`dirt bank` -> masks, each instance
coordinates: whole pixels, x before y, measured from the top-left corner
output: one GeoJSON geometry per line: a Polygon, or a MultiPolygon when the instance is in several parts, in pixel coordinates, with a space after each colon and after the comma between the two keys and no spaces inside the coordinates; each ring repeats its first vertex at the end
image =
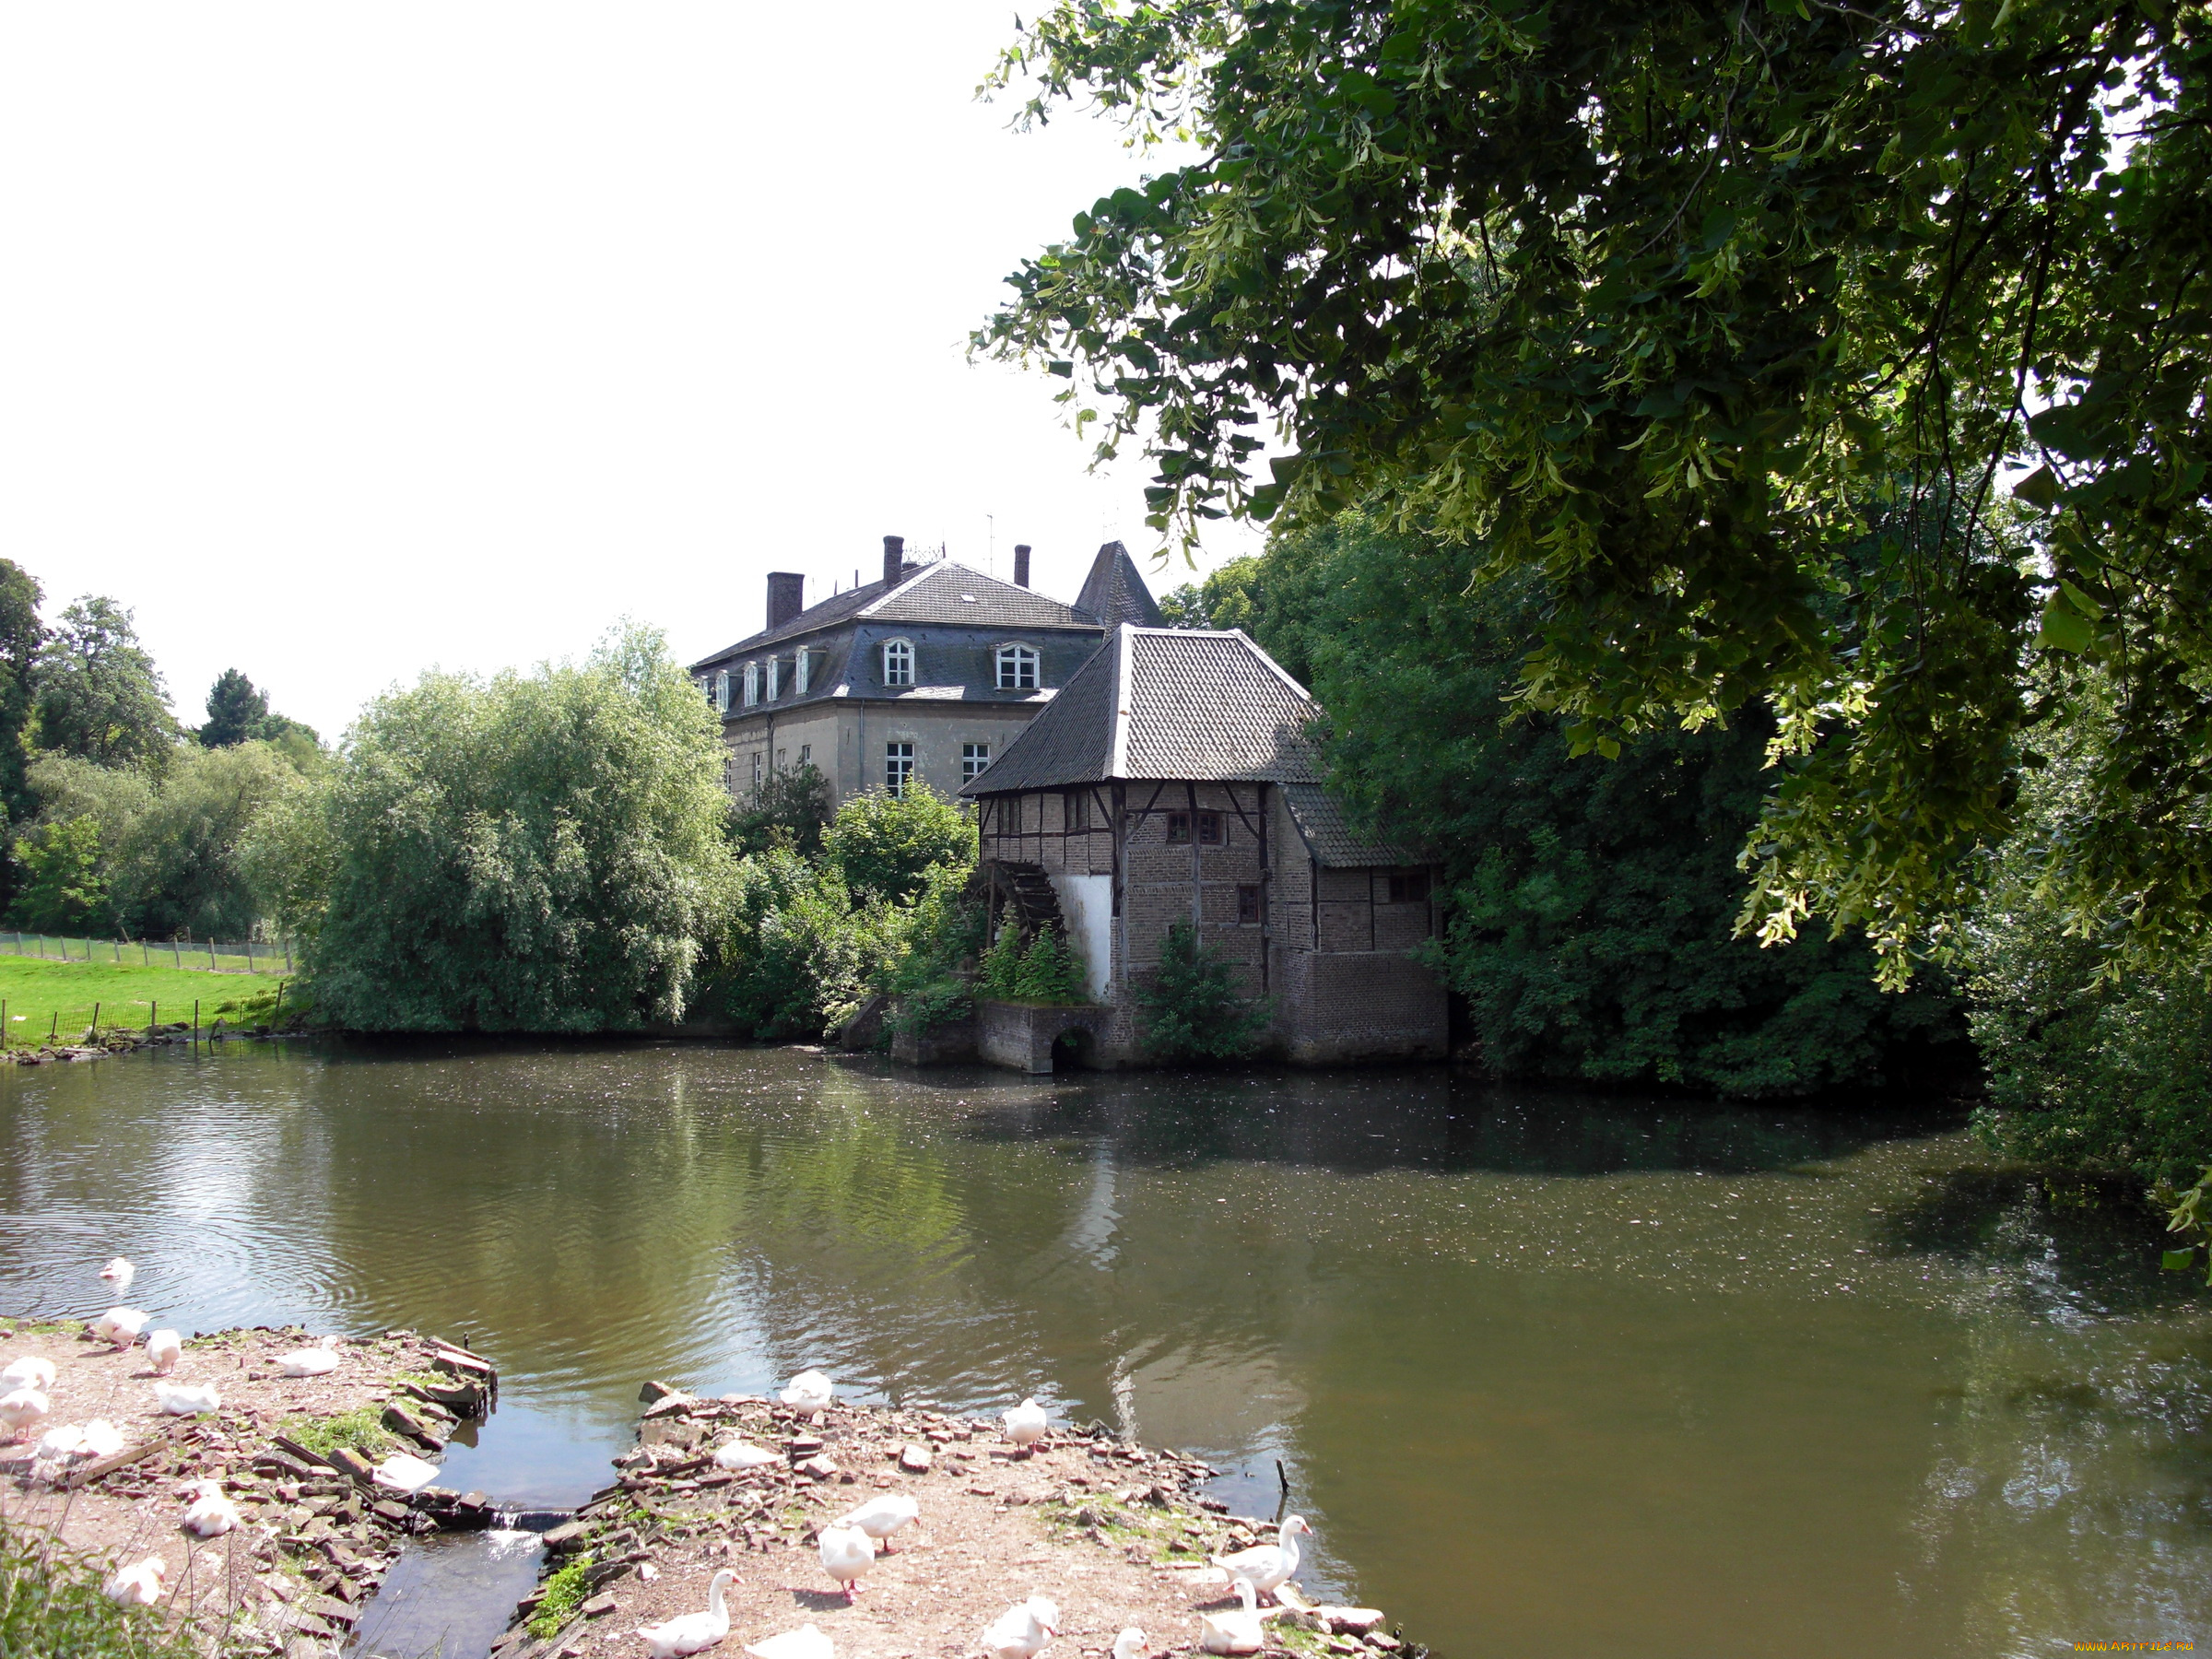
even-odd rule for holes
{"type": "MultiPolygon", "coordinates": [[[[1226,1515],[1194,1488],[1212,1472],[1195,1459],[1119,1441],[1104,1430],[1057,1432],[1024,1454],[994,1424],[923,1410],[838,1406],[804,1415],[748,1395],[699,1400],[672,1393],[651,1404],[618,1480],[588,1505],[572,1526],[548,1535],[547,1575],[495,1651],[500,1659],[574,1659],[600,1653],[644,1654],[634,1628],[703,1608],[715,1571],[735,1568],[731,1631],[718,1654],[811,1622],[834,1641],[840,1659],[957,1659],[980,1653],[979,1631],[1015,1601],[1042,1594],[1059,1606],[1062,1633],[1044,1659],[1105,1653],[1124,1626],[1144,1629],[1152,1655],[1195,1650],[1203,1614],[1237,1606],[1207,1556],[1275,1540],[1271,1523],[1226,1515]],[[889,1489],[912,1495],[921,1518],[894,1537],[850,1606],[820,1566],[815,1538],[820,1524],[889,1489]],[[737,1472],[717,1468],[711,1449],[735,1438],[778,1453],[775,1463],[737,1472]]],[[[1265,1621],[1269,1648],[1312,1654],[1420,1653],[1386,1631],[1373,1609],[1308,1608],[1293,1588],[1290,1607],[1265,1621]]]]}
{"type": "Polygon", "coordinates": [[[283,1651],[299,1659],[335,1653],[407,1534],[489,1522],[484,1502],[430,1487],[409,1497],[369,1479],[370,1464],[400,1450],[433,1460],[456,1419],[479,1412],[497,1381],[489,1367],[450,1346],[404,1331],[336,1341],[337,1369],[321,1378],[280,1377],[273,1359],[309,1343],[304,1330],[233,1329],[190,1338],[167,1382],[216,1388],[220,1409],[187,1418],[160,1411],[145,1341],[119,1351],[76,1322],[0,1322],[0,1368],[34,1355],[54,1363],[51,1414],[27,1444],[0,1447],[0,1515],[12,1524],[43,1530],[122,1565],[159,1555],[169,1566],[166,1614],[211,1636],[222,1631],[245,1650],[283,1651]],[[182,1529],[191,1483],[219,1478],[242,1518],[236,1530],[202,1541],[182,1529]],[[36,1457],[44,1432],[100,1418],[112,1424],[124,1448],[111,1456],[36,1457]]]}

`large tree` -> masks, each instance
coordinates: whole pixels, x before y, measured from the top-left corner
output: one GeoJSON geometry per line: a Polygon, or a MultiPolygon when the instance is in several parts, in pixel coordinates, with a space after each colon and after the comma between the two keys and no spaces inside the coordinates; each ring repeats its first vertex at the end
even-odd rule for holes
{"type": "Polygon", "coordinates": [[[162,766],[174,744],[177,725],[169,709],[166,689],[148,653],[137,641],[131,612],[105,597],[87,595],[72,603],[41,648],[37,671],[37,740],[41,747],[86,759],[103,766],[162,766]]]}
{"type": "Polygon", "coordinates": [[[1187,137],[1197,158],[1097,202],[1065,241],[1022,266],[979,347],[1051,366],[1114,445],[1141,441],[1159,461],[1153,521],[1163,529],[1231,512],[1312,520],[1378,495],[1410,523],[1483,547],[1479,581],[1534,571],[1549,603],[1512,694],[1606,756],[1644,730],[1724,722],[1762,703],[1775,766],[1747,856],[1747,924],[1777,940],[1814,911],[1868,928],[1893,977],[1970,888],[1976,851],[2006,830],[2037,721],[2065,713],[2084,669],[2110,677],[2118,700],[2086,834],[2053,864],[2045,898],[2082,922],[2115,908],[2136,948],[2176,946],[2212,915],[2212,529],[2206,375],[2212,361],[2212,33],[2205,6],[2149,0],[1778,0],[1653,6],[1642,0],[1056,0],[1006,56],[997,85],[1034,78],[1030,119],[1088,100],[1152,138],[1187,137]],[[2030,698],[2020,667],[2032,652],[2062,658],[2030,698]],[[1247,471],[1275,437],[1288,448],[1259,483],[1247,471]]]}
{"type": "Polygon", "coordinates": [[[614,635],[588,662],[489,678],[433,673],[370,704],[328,770],[298,792],[261,834],[246,867],[269,873],[282,918],[306,941],[306,972],[320,1009],[338,1025],[361,1030],[598,1031],[680,1019],[694,997],[700,947],[727,899],[731,861],[724,838],[723,749],[712,712],[650,630],[614,635]]]}
{"type": "Polygon", "coordinates": [[[260,735],[262,726],[269,716],[268,696],[241,671],[234,667],[224,670],[212,686],[206,702],[207,720],[198,732],[200,743],[210,748],[233,746],[260,735]]]}
{"type": "Polygon", "coordinates": [[[39,582],[11,560],[0,559],[0,808],[9,825],[28,818],[32,805],[26,786],[27,735],[32,705],[35,669],[45,632],[37,612],[43,596],[39,582]]]}

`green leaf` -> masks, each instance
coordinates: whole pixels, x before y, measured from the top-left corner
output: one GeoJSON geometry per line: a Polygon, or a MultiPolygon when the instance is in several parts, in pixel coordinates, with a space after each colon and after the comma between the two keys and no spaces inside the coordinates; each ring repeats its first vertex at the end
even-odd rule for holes
{"type": "Polygon", "coordinates": [[[2072,653],[2084,652],[2092,641],[2092,631],[2088,621],[2064,603],[2060,594],[2053,594],[2044,606],[2037,643],[2044,648],[2072,653]]]}
{"type": "Polygon", "coordinates": [[[2171,1250],[2161,1253],[2161,1269],[2168,1271],[2187,1271],[2193,1265],[2195,1253],[2194,1249],[2171,1250]]]}
{"type": "Polygon", "coordinates": [[[2040,507],[2050,507],[2056,500],[2060,489],[2056,477],[2047,465],[2039,468],[2011,487],[2015,498],[2040,507]]]}

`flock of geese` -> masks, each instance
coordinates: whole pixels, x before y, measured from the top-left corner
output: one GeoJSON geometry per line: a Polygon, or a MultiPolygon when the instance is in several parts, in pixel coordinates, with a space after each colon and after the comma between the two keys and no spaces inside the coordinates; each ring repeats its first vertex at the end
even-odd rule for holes
{"type": "MultiPolygon", "coordinates": [[[[50,1359],[26,1355],[0,1371],[0,1444],[29,1441],[51,1418],[58,1369],[50,1359]]],[[[220,1410],[221,1397],[215,1385],[188,1385],[167,1381],[182,1356],[182,1337],[175,1329],[159,1328],[145,1335],[147,1355],[156,1378],[151,1386],[159,1411],[172,1416],[200,1415],[220,1410]]],[[[115,1455],[127,1442],[111,1420],[100,1417],[82,1424],[64,1423],[43,1430],[35,1443],[34,1461],[63,1464],[115,1455]]],[[[217,1479],[194,1484],[182,1521],[184,1530],[203,1541],[239,1528],[243,1519],[217,1479]]],[[[166,1594],[167,1563],[158,1555],[124,1567],[106,1581],[107,1594],[126,1606],[153,1606],[166,1594]]],[[[121,1352],[135,1345],[152,1317],[143,1310],[115,1305],[90,1324],[91,1335],[121,1352]]],[[[335,1337],[325,1337],[320,1345],[279,1355],[274,1362],[279,1374],[289,1377],[323,1377],[338,1369],[335,1337]]],[[[137,1270],[120,1255],[107,1264],[99,1276],[119,1293],[127,1290],[137,1270]]]]}
{"type": "MultiPolygon", "coordinates": [[[[1302,1518],[1291,1514],[1281,1523],[1277,1542],[1214,1559],[1242,1604],[1237,1611],[1201,1615],[1200,1648],[1210,1655],[1258,1653],[1265,1640],[1257,1601],[1291,1580],[1300,1565],[1299,1536],[1312,1532],[1302,1518]]],[[[913,1497],[886,1492],[822,1526],[817,1541],[821,1567],[851,1604],[880,1555],[892,1553],[892,1537],[921,1516],[913,1497]]],[[[711,1581],[708,1608],[636,1630],[653,1659],[681,1659],[716,1646],[728,1636],[731,1621],[724,1591],[738,1575],[724,1568],[711,1581]]],[[[9,1444],[28,1441],[50,1418],[57,1369],[51,1359],[28,1355],[0,1371],[0,1417],[9,1444]]],[[[1060,1610],[1045,1596],[1032,1595],[1010,1606],[981,1632],[980,1645],[989,1659],[1035,1659],[1060,1631],[1060,1610]]],[[[165,1414],[185,1416],[218,1411],[222,1402],[216,1386],[175,1384],[166,1380],[182,1356],[182,1339],[177,1330],[162,1328],[145,1335],[157,1406],[165,1414]]],[[[34,1457],[60,1462],[114,1455],[126,1444],[121,1431],[104,1418],[45,1430],[34,1457]]],[[[204,1541],[238,1529],[243,1519],[218,1479],[194,1484],[182,1521],[184,1531],[204,1541]]],[[[166,1593],[167,1563],[157,1555],[123,1568],[107,1580],[106,1594],[125,1605],[155,1606],[166,1593]]],[[[812,1624],[745,1646],[752,1659],[835,1659],[830,1639],[812,1624]]],[[[116,1305],[91,1324],[92,1335],[121,1352],[134,1346],[151,1320],[146,1311],[116,1305]]],[[[287,1377],[326,1376],[340,1365],[334,1337],[280,1356],[273,1363],[287,1377]]],[[[818,1412],[831,1405],[836,1384],[820,1371],[807,1370],[792,1378],[779,1396],[785,1406],[818,1412]]],[[[1001,1418],[1006,1434],[1020,1450],[1031,1447],[1048,1432],[1049,1414],[1032,1399],[1025,1399],[1001,1418]]],[[[777,1453],[738,1439],[716,1447],[713,1460],[723,1468],[738,1469],[782,1461],[777,1453]]],[[[1118,1632],[1112,1659],[1141,1659],[1147,1638],[1134,1626],[1118,1632]]],[[[100,1274],[120,1292],[127,1289],[136,1271],[131,1262],[117,1256],[100,1274]]]]}
{"type": "MultiPolygon", "coordinates": [[[[1226,1574],[1241,1605],[1236,1611],[1201,1615],[1200,1647],[1208,1655],[1242,1655],[1259,1653],[1265,1641],[1258,1602],[1294,1578],[1300,1563],[1300,1537],[1312,1531],[1301,1517],[1290,1514],[1279,1525],[1277,1542],[1213,1559],[1213,1566],[1226,1574]]],[[[887,1492],[824,1524],[818,1535],[819,1564],[850,1603],[856,1599],[860,1582],[882,1555],[892,1552],[892,1536],[919,1519],[919,1505],[910,1494],[887,1492]]],[[[726,1638],[732,1624],[724,1591],[738,1576],[724,1568],[710,1582],[708,1608],[636,1630],[653,1659],[679,1659],[712,1649],[726,1638]]],[[[980,1633],[980,1645],[987,1659],[1035,1659],[1059,1632],[1061,1615],[1053,1601],[1033,1594],[1010,1606],[980,1633]]],[[[743,1648],[754,1659],[835,1659],[832,1641],[811,1623],[743,1648]]],[[[825,1409],[834,1397],[834,1382],[821,1371],[810,1370],[794,1376],[779,1395],[784,1405],[809,1411],[825,1409]]],[[[1001,1418],[1006,1435],[1025,1451],[1046,1434],[1050,1417],[1033,1399],[1026,1399],[1001,1418]]],[[[716,1447],[712,1455],[721,1467],[736,1469],[782,1461],[775,1453],[738,1438],[716,1447]]],[[[1146,1651],[1147,1634],[1131,1626],[1121,1630],[1112,1644],[1112,1659],[1138,1659],[1146,1651]]]]}

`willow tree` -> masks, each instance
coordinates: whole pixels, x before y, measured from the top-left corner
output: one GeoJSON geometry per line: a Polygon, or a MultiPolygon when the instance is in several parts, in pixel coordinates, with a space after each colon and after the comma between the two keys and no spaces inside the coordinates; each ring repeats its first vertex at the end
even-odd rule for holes
{"type": "Polygon", "coordinates": [[[1057,0],[1005,56],[993,84],[1028,89],[1027,120],[1088,102],[1194,157],[1078,213],[1070,237],[1023,265],[977,346],[1060,372],[1107,453],[1134,441],[1159,459],[1151,523],[1183,535],[1225,513],[1310,523],[1359,500],[1486,549],[1481,578],[1534,570],[1553,597],[1514,692],[1603,754],[1650,727],[1706,724],[1762,702],[1775,719],[1772,784],[1747,847],[1745,926],[1779,940],[1814,912],[1868,929],[1892,982],[1971,883],[1974,852],[2006,830],[2038,722],[2064,712],[2085,677],[2112,681],[2119,707],[2085,835],[2054,858],[2048,895],[2079,920],[2116,913],[2133,943],[2153,950],[2212,914],[2205,797],[2212,756],[2212,528],[2206,522],[2206,339],[2212,335],[2212,149],[2206,6],[2068,0],[1782,0],[1664,6],[1620,0],[1057,0]]]}

